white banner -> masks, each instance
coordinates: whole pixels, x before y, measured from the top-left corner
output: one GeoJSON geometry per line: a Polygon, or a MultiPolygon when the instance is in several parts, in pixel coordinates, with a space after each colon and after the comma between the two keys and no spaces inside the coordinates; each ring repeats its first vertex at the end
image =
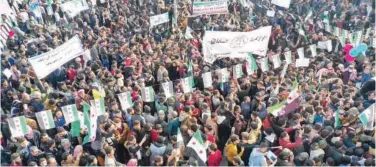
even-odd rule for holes
{"type": "Polygon", "coordinates": [[[263,27],[258,29],[251,32],[238,32],[216,31],[206,31],[203,40],[203,45],[204,61],[209,63],[213,63],[216,59],[221,58],[227,57],[234,58],[246,58],[248,55],[248,53],[256,54],[262,57],[265,56],[268,48],[268,44],[271,32],[271,26],[266,26],[268,27],[263,27]]]}
{"type": "Polygon", "coordinates": [[[208,88],[212,87],[212,76],[211,72],[205,72],[207,73],[203,73],[202,75],[204,86],[204,88],[208,88]]]}
{"type": "Polygon", "coordinates": [[[69,17],[72,18],[79,14],[82,11],[89,9],[89,7],[86,1],[87,0],[73,0],[68,2],[67,2],[61,5],[63,11],[66,12],[69,17]]]}
{"type": "Polygon", "coordinates": [[[164,23],[169,21],[169,17],[168,12],[158,15],[152,16],[150,18],[150,27],[151,27],[164,23]]]}
{"type": "Polygon", "coordinates": [[[215,1],[197,2],[197,1],[193,3],[193,15],[198,15],[209,14],[207,15],[214,14],[227,14],[229,13],[228,9],[227,0],[223,0],[219,1],[215,1]]]}
{"type": "Polygon", "coordinates": [[[271,3],[281,7],[288,8],[289,8],[291,1],[292,0],[272,0],[271,3]]]}
{"type": "Polygon", "coordinates": [[[77,35],[75,36],[62,45],[53,50],[38,56],[30,58],[28,60],[32,66],[38,78],[41,79],[45,77],[55,70],[63,65],[67,62],[74,58],[83,54],[84,52],[81,42],[77,35]]]}

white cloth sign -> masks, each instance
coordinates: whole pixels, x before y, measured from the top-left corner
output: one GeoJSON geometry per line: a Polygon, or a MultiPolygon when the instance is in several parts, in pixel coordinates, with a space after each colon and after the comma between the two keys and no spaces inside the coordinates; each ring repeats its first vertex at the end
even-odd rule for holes
{"type": "Polygon", "coordinates": [[[274,67],[274,69],[279,68],[281,65],[280,55],[279,54],[277,55],[273,55],[272,60],[274,67]]]}
{"type": "Polygon", "coordinates": [[[227,0],[221,0],[219,1],[213,1],[199,2],[195,1],[193,4],[193,15],[214,14],[227,14],[229,13],[228,9],[227,0]]]}
{"type": "Polygon", "coordinates": [[[271,3],[281,7],[288,8],[289,8],[291,1],[292,0],[272,0],[271,3]]]}
{"type": "Polygon", "coordinates": [[[83,54],[84,54],[84,50],[83,50],[81,42],[77,35],[75,36],[62,45],[53,50],[50,51],[41,55],[36,56],[28,59],[28,60],[32,66],[38,78],[41,79],[45,77],[52,72],[58,68],[59,68],[67,62],[74,58],[83,54]]]}
{"type": "Polygon", "coordinates": [[[203,73],[202,75],[204,86],[204,88],[208,88],[212,87],[212,76],[211,72],[205,72],[207,73],[203,73]]]}
{"type": "Polygon", "coordinates": [[[332,41],[331,40],[327,40],[326,43],[327,48],[328,52],[331,52],[332,50],[332,41]]]}
{"type": "Polygon", "coordinates": [[[310,44],[310,48],[312,56],[313,57],[315,57],[317,54],[316,48],[316,44],[312,44],[311,46],[310,44]]]}
{"type": "Polygon", "coordinates": [[[151,16],[150,19],[150,27],[154,27],[155,26],[169,21],[169,16],[167,11],[166,13],[164,13],[159,15],[151,16]]]}
{"type": "Polygon", "coordinates": [[[268,27],[263,27],[258,29],[251,32],[239,32],[217,31],[206,31],[203,40],[203,45],[204,61],[209,63],[213,63],[216,59],[221,58],[227,57],[234,58],[246,58],[248,55],[248,53],[256,54],[262,57],[265,57],[271,32],[271,26],[266,26],[268,27]]]}
{"type": "Polygon", "coordinates": [[[292,62],[292,60],[291,51],[286,51],[284,54],[286,63],[289,64],[293,63],[292,62]]]}
{"type": "Polygon", "coordinates": [[[4,68],[3,74],[9,79],[12,75],[11,69],[10,71],[7,67],[5,70],[4,68]]]}
{"type": "Polygon", "coordinates": [[[309,59],[305,58],[299,58],[301,59],[296,59],[295,66],[296,67],[308,67],[309,65],[309,59]]]}
{"type": "Polygon", "coordinates": [[[269,17],[274,17],[275,15],[275,11],[271,10],[268,10],[266,15],[269,17]]]}
{"type": "Polygon", "coordinates": [[[82,11],[89,9],[89,7],[86,1],[87,0],[71,0],[73,1],[65,2],[65,3],[61,5],[63,11],[66,12],[69,17],[72,18],[77,15],[82,11]]]}
{"type": "Polygon", "coordinates": [[[300,48],[298,48],[297,51],[299,58],[302,59],[304,58],[304,48],[302,47],[300,48]]]}

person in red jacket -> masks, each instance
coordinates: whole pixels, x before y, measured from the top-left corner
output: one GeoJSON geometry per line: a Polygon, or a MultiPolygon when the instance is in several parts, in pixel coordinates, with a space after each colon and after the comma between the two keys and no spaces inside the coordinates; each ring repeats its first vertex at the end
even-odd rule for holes
{"type": "Polygon", "coordinates": [[[220,164],[222,160],[222,155],[221,151],[217,149],[217,145],[213,143],[209,145],[209,150],[210,152],[208,156],[208,166],[220,166],[220,164]]]}
{"type": "Polygon", "coordinates": [[[287,148],[291,150],[295,150],[293,149],[301,145],[302,143],[302,135],[304,131],[302,130],[298,130],[298,136],[294,143],[293,144],[290,140],[290,136],[288,134],[291,128],[289,128],[284,132],[282,133],[280,138],[279,139],[279,145],[284,148],[287,148]]]}

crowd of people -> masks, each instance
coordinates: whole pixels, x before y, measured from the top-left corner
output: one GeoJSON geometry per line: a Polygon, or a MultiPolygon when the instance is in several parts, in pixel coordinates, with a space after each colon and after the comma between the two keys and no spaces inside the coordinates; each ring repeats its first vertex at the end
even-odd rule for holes
{"type": "MultiPolygon", "coordinates": [[[[288,9],[273,5],[269,0],[228,0],[228,14],[192,16],[192,0],[176,0],[178,12],[174,12],[174,0],[109,0],[87,1],[89,8],[71,19],[61,8],[62,0],[49,1],[39,0],[41,16],[36,15],[30,10],[29,1],[8,1],[11,8],[17,8],[14,19],[7,15],[1,15],[3,23],[10,27],[6,46],[1,55],[1,70],[9,69],[11,73],[9,77],[2,73],[1,80],[1,126],[0,145],[2,166],[216,166],[375,166],[375,128],[364,125],[357,116],[375,103],[375,50],[371,44],[374,39],[374,28],[368,38],[364,37],[361,42],[369,45],[367,51],[355,58],[348,55],[347,45],[351,45],[351,38],[342,43],[339,37],[325,30],[322,17],[328,17],[331,25],[351,32],[362,31],[364,35],[368,29],[375,26],[375,4],[366,0],[293,0],[288,9]],[[202,39],[206,31],[231,31],[248,32],[264,26],[272,26],[267,55],[270,67],[266,70],[259,68],[253,73],[247,73],[245,60],[238,58],[221,58],[210,64],[204,61],[202,51],[202,39]],[[72,136],[71,124],[66,122],[61,106],[75,104],[78,110],[83,111],[83,103],[94,99],[92,94],[94,89],[98,90],[98,81],[104,93],[106,115],[98,117],[98,126],[95,140],[87,143],[82,142],[89,131],[81,129],[79,136],[72,136]],[[84,48],[89,54],[75,58],[42,79],[38,79],[28,59],[53,50],[76,35],[81,39],[84,48]],[[272,57],[278,54],[285,65],[284,51],[291,51],[293,62],[298,56],[296,49],[304,47],[305,57],[310,59],[309,67],[295,67],[295,63],[289,64],[285,75],[280,75],[283,67],[273,68],[272,57]],[[218,74],[213,73],[213,83],[211,88],[204,88],[202,73],[227,68],[230,74],[235,64],[243,64],[243,76],[237,79],[232,77],[225,83],[219,83],[218,74]],[[286,100],[295,82],[299,85],[299,97],[289,113],[277,116],[270,113],[270,108],[286,100]],[[29,133],[21,137],[13,137],[7,120],[18,116],[25,116],[29,133]],[[35,114],[46,110],[52,111],[55,128],[46,130],[41,129],[35,114]],[[200,157],[188,143],[198,133],[206,150],[206,158],[200,157]],[[331,39],[333,50],[317,49],[317,56],[313,57],[308,45],[331,39]],[[130,91],[134,106],[125,110],[121,107],[117,94],[130,91]],[[169,12],[170,22],[151,27],[148,17],[169,12]],[[141,96],[141,88],[152,85],[155,93],[155,102],[145,102],[141,96]],[[180,79],[193,75],[194,89],[191,93],[184,93],[180,79]],[[166,98],[160,83],[174,82],[174,96],[166,98]],[[193,30],[191,39],[185,39],[187,26],[193,30]],[[276,11],[274,16],[268,16],[267,11],[272,9],[276,11]],[[313,15],[305,22],[306,16],[312,9],[313,15]],[[52,12],[47,9],[52,5],[52,12]]],[[[257,60],[261,55],[254,55],[257,60]]]]}

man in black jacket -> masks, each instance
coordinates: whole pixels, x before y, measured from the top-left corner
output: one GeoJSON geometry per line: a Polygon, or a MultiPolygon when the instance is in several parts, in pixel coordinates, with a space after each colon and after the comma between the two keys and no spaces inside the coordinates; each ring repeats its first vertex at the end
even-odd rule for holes
{"type": "Polygon", "coordinates": [[[248,164],[249,162],[249,157],[253,150],[253,148],[256,146],[253,144],[249,144],[248,141],[249,137],[249,133],[247,132],[242,132],[241,136],[242,138],[241,142],[240,140],[240,144],[239,146],[245,149],[244,150],[242,157],[241,155],[241,158],[244,163],[244,164],[248,164]]]}

